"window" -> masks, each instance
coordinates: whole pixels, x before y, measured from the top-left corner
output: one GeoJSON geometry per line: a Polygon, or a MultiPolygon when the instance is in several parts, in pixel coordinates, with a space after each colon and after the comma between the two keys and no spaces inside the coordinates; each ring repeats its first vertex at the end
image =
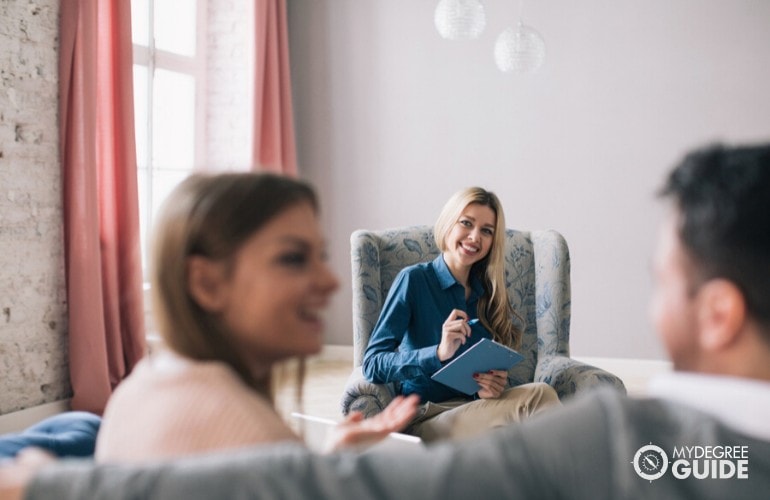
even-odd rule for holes
{"type": "Polygon", "coordinates": [[[143,261],[146,269],[149,236],[152,220],[160,205],[171,190],[201,164],[205,155],[205,128],[204,124],[205,102],[205,0],[131,0],[133,55],[133,73],[139,198],[143,261]]]}

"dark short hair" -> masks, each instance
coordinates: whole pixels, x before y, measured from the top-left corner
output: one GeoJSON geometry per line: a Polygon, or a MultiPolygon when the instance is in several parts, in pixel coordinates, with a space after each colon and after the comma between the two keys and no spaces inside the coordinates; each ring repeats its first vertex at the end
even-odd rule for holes
{"type": "Polygon", "coordinates": [[[725,279],[735,284],[743,293],[749,314],[763,326],[765,331],[770,330],[770,144],[736,147],[713,145],[690,152],[670,174],[661,192],[661,196],[673,199],[680,214],[679,238],[693,261],[695,283],[717,278],[725,279]]]}

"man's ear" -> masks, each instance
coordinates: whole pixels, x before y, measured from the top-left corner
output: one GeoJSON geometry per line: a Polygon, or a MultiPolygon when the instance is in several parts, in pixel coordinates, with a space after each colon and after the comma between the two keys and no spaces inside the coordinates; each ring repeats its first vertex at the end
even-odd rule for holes
{"type": "Polygon", "coordinates": [[[697,297],[697,317],[699,330],[698,335],[700,346],[707,351],[716,351],[724,349],[737,339],[739,334],[743,330],[746,319],[746,306],[744,296],[738,287],[730,281],[722,279],[716,279],[707,282],[699,289],[697,297]]]}
{"type": "Polygon", "coordinates": [[[193,298],[204,310],[214,313],[219,312],[223,307],[225,303],[225,286],[226,279],[224,265],[202,256],[189,256],[187,262],[187,285],[188,291],[193,298]]]}

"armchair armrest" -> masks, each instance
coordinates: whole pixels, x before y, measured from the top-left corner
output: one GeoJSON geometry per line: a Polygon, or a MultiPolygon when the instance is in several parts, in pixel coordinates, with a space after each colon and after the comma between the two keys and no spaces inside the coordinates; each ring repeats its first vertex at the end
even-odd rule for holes
{"type": "Polygon", "coordinates": [[[367,418],[375,415],[382,411],[392,400],[395,396],[396,392],[392,384],[375,384],[368,381],[364,376],[362,372],[361,366],[355,368],[347,380],[343,393],[341,404],[341,410],[343,415],[347,415],[352,411],[359,411],[367,418]]]}
{"type": "Polygon", "coordinates": [[[555,389],[560,399],[571,396],[578,392],[582,392],[598,386],[610,386],[625,394],[626,389],[621,379],[615,375],[602,369],[580,362],[565,356],[546,356],[539,359],[536,367],[534,381],[547,383],[555,389]]]}

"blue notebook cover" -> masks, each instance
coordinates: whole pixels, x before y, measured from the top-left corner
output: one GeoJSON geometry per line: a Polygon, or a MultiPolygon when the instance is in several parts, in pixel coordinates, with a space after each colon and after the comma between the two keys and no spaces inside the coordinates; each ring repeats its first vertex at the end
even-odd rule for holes
{"type": "Polygon", "coordinates": [[[470,396],[479,390],[479,385],[473,378],[473,374],[493,370],[508,370],[513,366],[524,359],[522,355],[508,347],[483,337],[481,340],[432,375],[432,379],[470,396]]]}

